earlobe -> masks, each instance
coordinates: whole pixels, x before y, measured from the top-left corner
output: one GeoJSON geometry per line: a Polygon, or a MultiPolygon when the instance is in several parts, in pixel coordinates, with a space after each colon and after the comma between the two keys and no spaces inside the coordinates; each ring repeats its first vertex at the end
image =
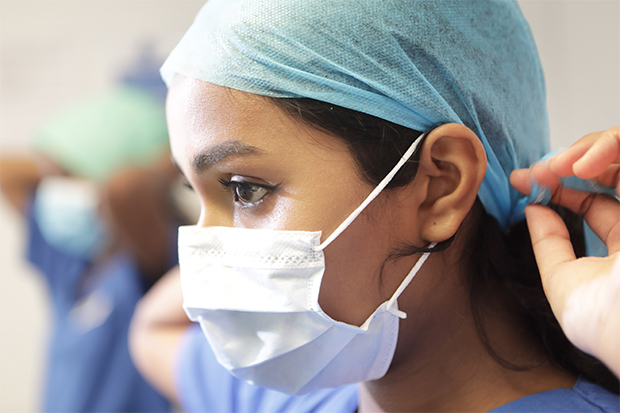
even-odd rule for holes
{"type": "Polygon", "coordinates": [[[418,210],[418,220],[421,239],[430,242],[441,242],[454,235],[470,210],[476,198],[478,190],[486,172],[486,156],[483,145],[479,139],[469,128],[460,124],[451,123],[440,126],[429,133],[423,145],[417,178],[421,178],[426,187],[425,196],[418,210]]]}

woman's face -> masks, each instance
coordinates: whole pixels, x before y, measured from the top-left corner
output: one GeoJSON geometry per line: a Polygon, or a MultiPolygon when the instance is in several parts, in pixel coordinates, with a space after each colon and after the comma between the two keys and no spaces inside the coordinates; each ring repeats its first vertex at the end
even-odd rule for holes
{"type": "MultiPolygon", "coordinates": [[[[356,170],[354,160],[343,142],[293,119],[262,97],[178,76],[168,95],[167,113],[173,158],[200,198],[202,208],[198,226],[224,226],[261,229],[321,231],[323,241],[363,202],[373,188],[362,180],[356,170]]],[[[382,194],[325,250],[326,270],[321,287],[319,303],[325,312],[338,321],[361,325],[381,303],[390,297],[411,267],[409,262],[389,266],[380,278],[380,268],[389,253],[399,243],[399,217],[406,212],[398,204],[382,194]],[[399,276],[389,277],[395,271],[399,276]]]]}

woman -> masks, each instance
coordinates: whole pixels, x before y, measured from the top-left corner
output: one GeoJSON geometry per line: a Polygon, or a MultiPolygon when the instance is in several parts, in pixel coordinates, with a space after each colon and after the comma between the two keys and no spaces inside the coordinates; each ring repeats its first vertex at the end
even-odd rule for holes
{"type": "Polygon", "coordinates": [[[173,158],[199,196],[203,209],[197,228],[181,229],[179,244],[185,310],[192,320],[199,321],[213,351],[200,347],[195,329],[188,333],[179,313],[178,276],[171,274],[144,301],[134,323],[132,342],[134,356],[144,375],[190,410],[277,411],[513,411],[606,409],[618,402],[613,395],[579,377],[598,380],[609,372],[571,346],[561,332],[544,297],[522,216],[526,201],[509,185],[509,171],[529,165],[547,151],[543,76],[531,35],[515,2],[253,1],[211,1],[206,5],[161,70],[169,86],[168,117],[173,158]],[[237,378],[215,370],[214,358],[237,378]],[[301,396],[286,396],[265,388],[301,396]]]}

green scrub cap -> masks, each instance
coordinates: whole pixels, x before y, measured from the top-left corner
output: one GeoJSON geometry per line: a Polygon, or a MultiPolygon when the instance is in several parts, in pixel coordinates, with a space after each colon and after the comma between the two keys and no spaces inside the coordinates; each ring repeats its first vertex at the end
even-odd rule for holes
{"type": "Polygon", "coordinates": [[[109,178],[114,172],[123,167],[145,165],[152,162],[162,155],[168,146],[168,136],[164,110],[163,106],[149,94],[134,88],[119,88],[110,92],[84,100],[63,112],[43,126],[35,138],[34,146],[36,150],[49,158],[70,174],[97,181],[103,181],[109,178]]]}

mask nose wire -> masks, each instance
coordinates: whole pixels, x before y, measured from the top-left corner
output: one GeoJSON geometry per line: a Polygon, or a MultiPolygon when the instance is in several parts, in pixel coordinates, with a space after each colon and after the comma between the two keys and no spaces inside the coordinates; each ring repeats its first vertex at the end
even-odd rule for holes
{"type": "Polygon", "coordinates": [[[380,193],[389,183],[395,175],[410,158],[424,138],[426,134],[426,132],[422,134],[414,141],[395,166],[385,177],[369,195],[359,207],[351,213],[347,219],[322,243],[318,247],[314,247],[315,251],[321,251],[324,249],[350,225],[360,214],[380,193]]]}

